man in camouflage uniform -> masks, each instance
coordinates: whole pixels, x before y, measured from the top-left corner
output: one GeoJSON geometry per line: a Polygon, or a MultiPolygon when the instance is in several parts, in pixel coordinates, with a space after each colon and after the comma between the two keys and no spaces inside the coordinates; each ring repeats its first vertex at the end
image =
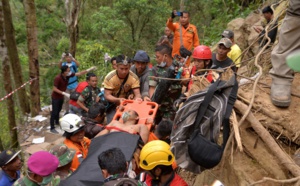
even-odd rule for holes
{"type": "Polygon", "coordinates": [[[27,171],[27,175],[17,180],[13,185],[14,186],[33,186],[46,185],[48,184],[52,181],[53,177],[52,173],[56,170],[59,164],[59,161],[56,156],[53,155],[46,151],[40,151],[35,153],[30,156],[27,162],[28,169],[27,171]]]}
{"type": "Polygon", "coordinates": [[[149,74],[151,76],[149,81],[150,91],[149,89],[151,100],[159,104],[159,108],[155,118],[155,123],[157,124],[163,119],[169,119],[173,121],[175,117],[176,111],[173,107],[174,101],[180,97],[182,88],[180,81],[176,81],[164,79],[158,79],[161,78],[166,78],[175,79],[176,75],[176,69],[180,65],[172,58],[171,54],[172,50],[169,46],[165,45],[161,45],[156,47],[155,52],[157,64],[156,66],[152,68],[149,74]]]}
{"type": "Polygon", "coordinates": [[[81,93],[77,101],[77,104],[83,109],[82,114],[84,116],[86,116],[90,106],[99,101],[100,99],[98,96],[99,92],[100,94],[100,90],[97,86],[98,80],[96,75],[94,73],[87,78],[88,85],[81,93]]]}
{"type": "Polygon", "coordinates": [[[55,186],[59,185],[60,181],[65,179],[71,175],[72,173],[71,169],[70,169],[72,161],[75,155],[76,151],[73,149],[69,149],[66,145],[62,144],[58,144],[51,148],[49,152],[54,155],[59,159],[59,164],[56,170],[53,175],[54,178],[53,179],[51,182],[51,186],[55,186]]]}

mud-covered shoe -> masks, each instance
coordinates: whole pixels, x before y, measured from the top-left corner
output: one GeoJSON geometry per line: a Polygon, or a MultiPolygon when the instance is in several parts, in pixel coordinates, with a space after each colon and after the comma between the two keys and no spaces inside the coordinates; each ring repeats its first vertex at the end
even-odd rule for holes
{"type": "Polygon", "coordinates": [[[271,100],[273,104],[274,105],[280,107],[288,107],[290,105],[291,99],[291,85],[285,85],[272,83],[271,88],[271,100]]]}

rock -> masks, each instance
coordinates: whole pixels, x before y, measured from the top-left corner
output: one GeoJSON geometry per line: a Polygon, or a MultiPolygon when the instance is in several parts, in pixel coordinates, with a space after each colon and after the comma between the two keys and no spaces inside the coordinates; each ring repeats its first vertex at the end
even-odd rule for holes
{"type": "Polygon", "coordinates": [[[234,32],[234,36],[235,42],[239,45],[242,50],[246,47],[246,42],[247,33],[245,36],[245,29],[244,24],[245,26],[245,20],[242,18],[237,18],[228,23],[227,28],[233,31],[234,32]]]}

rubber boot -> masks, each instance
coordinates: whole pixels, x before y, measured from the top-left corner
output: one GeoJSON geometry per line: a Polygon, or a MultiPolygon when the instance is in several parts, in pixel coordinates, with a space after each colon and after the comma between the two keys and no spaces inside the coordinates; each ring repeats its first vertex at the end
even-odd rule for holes
{"type": "Polygon", "coordinates": [[[271,100],[273,104],[274,105],[280,107],[288,107],[290,105],[291,99],[291,85],[287,85],[272,83],[271,88],[271,100]]]}

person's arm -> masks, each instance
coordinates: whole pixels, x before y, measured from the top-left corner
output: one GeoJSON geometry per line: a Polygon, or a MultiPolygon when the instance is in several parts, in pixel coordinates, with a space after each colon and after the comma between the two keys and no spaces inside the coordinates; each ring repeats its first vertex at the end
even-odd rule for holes
{"type": "Polygon", "coordinates": [[[80,76],[85,74],[96,69],[96,67],[94,66],[90,68],[89,68],[86,70],[85,70],[75,73],[75,76],[80,76]]]}
{"type": "Polygon", "coordinates": [[[154,93],[155,89],[155,87],[154,86],[150,86],[149,89],[149,97],[151,98],[154,93]]]}
{"type": "Polygon", "coordinates": [[[145,144],[148,142],[149,135],[149,131],[147,126],[142,124],[140,124],[139,131],[139,135],[140,135],[142,139],[145,144]]]}
{"type": "Polygon", "coordinates": [[[74,61],[77,67],[81,66],[80,65],[80,64],[75,58],[71,59],[74,61]]]}
{"type": "Polygon", "coordinates": [[[176,28],[177,27],[173,24],[173,20],[175,17],[174,11],[175,12],[177,11],[175,10],[171,13],[171,17],[167,20],[166,26],[171,30],[174,32],[175,32],[176,28]]]}
{"type": "Polygon", "coordinates": [[[110,131],[107,129],[105,129],[103,130],[96,135],[95,138],[109,133],[110,131]]]}
{"type": "Polygon", "coordinates": [[[104,96],[106,100],[112,103],[118,103],[116,104],[122,103],[120,102],[124,100],[124,98],[118,98],[112,95],[112,92],[114,91],[107,89],[105,89],[104,92],[104,96]]]}
{"type": "Polygon", "coordinates": [[[81,95],[80,95],[77,101],[77,103],[81,108],[87,112],[88,112],[89,109],[86,107],[84,103],[80,98],[85,99],[81,97],[83,96],[81,95]]]}
{"type": "Polygon", "coordinates": [[[134,95],[134,99],[137,100],[139,97],[141,99],[140,89],[138,88],[134,88],[133,91],[134,95]]]}
{"type": "Polygon", "coordinates": [[[54,85],[52,90],[57,93],[60,94],[61,94],[69,98],[70,96],[71,95],[67,93],[60,90],[55,86],[54,85]]]}
{"type": "Polygon", "coordinates": [[[60,60],[58,64],[58,67],[61,68],[62,66],[63,61],[66,55],[65,52],[63,52],[60,60]]]}

